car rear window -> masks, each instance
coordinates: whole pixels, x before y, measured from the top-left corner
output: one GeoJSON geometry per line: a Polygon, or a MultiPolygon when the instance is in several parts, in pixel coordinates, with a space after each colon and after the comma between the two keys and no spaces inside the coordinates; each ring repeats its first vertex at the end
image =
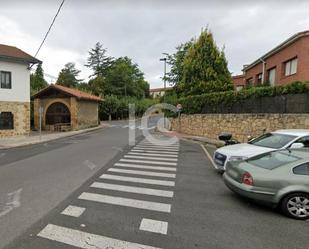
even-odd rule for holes
{"type": "Polygon", "coordinates": [[[294,162],[301,159],[301,158],[295,156],[290,154],[289,152],[285,153],[286,152],[280,152],[276,151],[278,152],[268,152],[270,153],[260,155],[247,160],[247,162],[255,166],[270,170],[274,169],[289,163],[294,162]]]}

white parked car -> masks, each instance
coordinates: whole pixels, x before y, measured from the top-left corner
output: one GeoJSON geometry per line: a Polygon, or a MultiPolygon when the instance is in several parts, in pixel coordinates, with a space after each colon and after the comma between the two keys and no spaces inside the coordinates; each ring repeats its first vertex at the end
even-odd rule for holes
{"type": "Polygon", "coordinates": [[[213,158],[216,168],[220,171],[224,171],[227,163],[229,161],[245,160],[249,158],[266,152],[289,148],[296,148],[309,147],[309,130],[293,129],[286,129],[284,130],[279,130],[269,133],[264,134],[254,139],[247,143],[243,143],[221,147],[215,151],[213,158]]]}

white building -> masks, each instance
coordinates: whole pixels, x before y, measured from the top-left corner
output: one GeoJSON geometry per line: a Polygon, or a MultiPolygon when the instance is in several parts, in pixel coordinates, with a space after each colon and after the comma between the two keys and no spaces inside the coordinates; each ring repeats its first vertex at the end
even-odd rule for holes
{"type": "Polygon", "coordinates": [[[5,137],[17,135],[27,135],[30,131],[30,71],[29,66],[38,63],[42,63],[40,61],[30,55],[15,47],[0,44],[0,137],[5,137]]]}
{"type": "Polygon", "coordinates": [[[153,98],[159,98],[163,96],[164,96],[166,90],[167,91],[173,89],[172,87],[169,87],[165,88],[154,88],[149,90],[149,95],[153,98]]]}

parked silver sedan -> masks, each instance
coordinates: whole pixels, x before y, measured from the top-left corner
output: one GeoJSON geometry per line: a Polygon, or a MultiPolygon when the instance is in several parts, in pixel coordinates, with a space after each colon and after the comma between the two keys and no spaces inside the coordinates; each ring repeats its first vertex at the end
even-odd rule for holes
{"type": "Polygon", "coordinates": [[[251,158],[244,161],[230,162],[227,165],[226,171],[223,176],[225,184],[233,191],[245,197],[280,207],[285,214],[293,218],[300,219],[309,219],[309,154],[308,149],[304,149],[290,150],[289,149],[265,153],[251,158]]]}

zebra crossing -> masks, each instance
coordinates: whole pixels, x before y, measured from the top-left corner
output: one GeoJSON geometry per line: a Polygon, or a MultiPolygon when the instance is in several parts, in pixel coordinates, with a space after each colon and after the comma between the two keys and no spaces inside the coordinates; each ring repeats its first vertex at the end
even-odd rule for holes
{"type": "Polygon", "coordinates": [[[179,149],[179,143],[178,141],[171,145],[165,145],[166,137],[157,135],[158,143],[154,144],[145,139],[136,145],[108,170],[101,174],[82,192],[77,197],[74,201],[64,208],[60,215],[74,219],[74,223],[85,222],[84,226],[78,227],[65,224],[65,218],[58,223],[51,221],[42,229],[37,234],[36,238],[44,240],[44,249],[49,248],[56,248],[61,245],[65,245],[80,248],[102,248],[125,249],[162,249],[159,237],[157,241],[151,240],[151,245],[147,245],[143,240],[143,236],[148,237],[152,234],[156,234],[156,236],[165,236],[168,234],[168,218],[172,211],[172,200],[174,196],[175,181],[177,176],[177,169],[179,149]],[[125,240],[118,234],[111,234],[108,227],[105,234],[104,229],[96,230],[86,223],[86,217],[91,217],[91,212],[108,215],[108,219],[109,225],[118,227],[118,223],[123,224],[126,228],[128,235],[125,240]],[[131,225],[122,220],[119,222],[118,216],[128,216],[131,221],[131,225]],[[128,215],[132,214],[138,210],[136,215],[128,215]],[[137,233],[139,238],[133,238],[137,233]],[[46,248],[46,243],[51,246],[46,248]]]}

